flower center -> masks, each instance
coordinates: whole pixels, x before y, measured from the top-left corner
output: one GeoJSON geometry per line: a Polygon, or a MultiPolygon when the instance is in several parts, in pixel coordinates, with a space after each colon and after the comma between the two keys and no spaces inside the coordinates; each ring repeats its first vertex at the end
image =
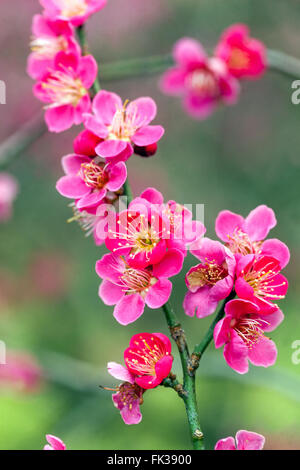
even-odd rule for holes
{"type": "Polygon", "coordinates": [[[46,106],[47,108],[51,108],[64,105],[71,105],[76,106],[80,100],[87,92],[82,83],[80,79],[75,77],[71,75],[69,69],[64,71],[56,71],[51,74],[42,85],[48,96],[52,103],[46,106]]]}
{"type": "Polygon", "coordinates": [[[227,266],[225,262],[222,266],[212,261],[207,261],[188,274],[187,279],[191,287],[202,287],[206,285],[212,286],[221,280],[225,278],[228,274],[227,266]]]}
{"type": "Polygon", "coordinates": [[[262,328],[262,323],[269,325],[268,321],[262,320],[257,320],[245,317],[239,320],[233,319],[230,326],[233,328],[246,344],[250,350],[260,339],[260,338],[264,336],[264,332],[262,328]]]}
{"type": "Polygon", "coordinates": [[[257,242],[252,242],[247,234],[240,229],[236,228],[231,235],[227,234],[228,240],[226,246],[235,254],[239,253],[243,255],[252,254],[258,254],[260,250],[260,247],[262,243],[261,241],[257,242]]]}
{"type": "Polygon", "coordinates": [[[61,15],[65,17],[69,18],[82,15],[86,13],[88,6],[86,2],[86,0],[54,0],[57,5],[61,10],[61,15]]]}
{"type": "Polygon", "coordinates": [[[143,375],[156,375],[155,368],[156,363],[163,357],[168,354],[160,343],[154,342],[155,341],[152,336],[150,340],[150,345],[145,338],[141,337],[140,336],[139,341],[135,341],[136,348],[131,348],[125,360],[128,367],[143,375]]]}
{"type": "Polygon", "coordinates": [[[139,385],[135,384],[131,384],[128,382],[124,382],[118,387],[118,391],[120,394],[120,399],[124,406],[129,406],[130,410],[132,407],[132,403],[137,400],[139,399],[141,405],[143,402],[143,397],[142,399],[143,391],[143,390],[139,385]]]}
{"type": "Polygon", "coordinates": [[[232,49],[230,57],[228,63],[229,67],[233,69],[242,69],[248,67],[249,63],[250,62],[248,53],[238,48],[233,48],[235,49],[232,49]]]}
{"type": "Polygon", "coordinates": [[[262,269],[256,270],[256,259],[253,264],[246,273],[242,272],[244,276],[245,281],[252,287],[256,296],[261,297],[268,297],[274,299],[282,299],[286,296],[282,295],[273,293],[276,289],[281,287],[287,283],[283,282],[279,284],[274,284],[274,278],[278,273],[278,271],[272,269],[272,265],[274,268],[274,263],[270,262],[264,265],[262,269]]]}
{"type": "Polygon", "coordinates": [[[131,268],[128,266],[125,271],[121,277],[121,284],[124,285],[127,294],[137,293],[138,292],[140,293],[144,291],[147,292],[150,286],[152,278],[151,274],[148,270],[144,269],[142,270],[131,268]]]}
{"type": "Polygon", "coordinates": [[[203,96],[218,97],[220,94],[218,83],[213,73],[208,70],[204,68],[196,70],[190,74],[187,78],[187,85],[192,91],[198,95],[203,96]]]}
{"type": "Polygon", "coordinates": [[[71,217],[66,221],[69,223],[76,221],[77,221],[79,225],[84,232],[86,237],[90,236],[93,233],[98,220],[98,217],[85,211],[79,211],[76,207],[75,203],[72,203],[68,205],[72,208],[73,213],[73,217],[71,217]]]}
{"type": "Polygon", "coordinates": [[[88,186],[94,189],[100,190],[106,185],[109,180],[109,177],[103,166],[94,163],[93,161],[89,163],[82,163],[81,168],[79,174],[86,184],[88,186]]]}
{"type": "Polygon", "coordinates": [[[128,113],[127,106],[130,101],[126,100],[123,105],[123,107],[118,109],[115,113],[111,124],[109,127],[109,132],[108,139],[113,140],[119,140],[130,141],[131,137],[142,124],[136,125],[137,121],[137,108],[132,108],[128,113]]]}
{"type": "Polygon", "coordinates": [[[67,49],[68,45],[66,39],[62,36],[53,38],[47,37],[34,37],[30,43],[31,51],[37,54],[39,60],[50,58],[52,58],[59,52],[67,49]]]}

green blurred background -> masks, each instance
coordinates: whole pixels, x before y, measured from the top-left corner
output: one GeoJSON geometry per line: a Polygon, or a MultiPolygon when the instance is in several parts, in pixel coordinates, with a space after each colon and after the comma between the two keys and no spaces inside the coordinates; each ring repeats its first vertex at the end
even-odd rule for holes
{"type": "MultiPolygon", "coordinates": [[[[146,393],[142,409],[143,421],[137,426],[126,426],[112,405],[110,392],[101,391],[96,385],[114,386],[115,382],[106,372],[106,362],[112,361],[122,362],[122,353],[132,335],[139,331],[167,331],[161,310],[149,310],[135,323],[126,327],[118,325],[112,315],[112,308],[103,305],[97,295],[99,280],[94,271],[94,262],[102,256],[104,249],[95,247],[91,238],[85,238],[77,225],[65,223],[71,212],[65,200],[55,192],[55,181],[61,175],[60,158],[71,151],[76,129],[60,135],[45,135],[8,169],[19,179],[20,191],[11,221],[0,226],[0,337],[11,351],[25,351],[35,357],[43,371],[44,378],[40,387],[30,394],[0,385],[0,449],[42,449],[46,432],[60,436],[70,449],[183,449],[191,447],[183,404],[172,390],[160,388],[146,393]]],[[[267,440],[266,448],[300,448],[300,366],[292,363],[292,342],[300,338],[299,295],[299,250],[300,108],[291,104],[291,79],[270,71],[260,81],[244,83],[240,99],[236,106],[221,109],[205,122],[194,121],[183,113],[178,100],[161,95],[155,77],[105,83],[106,87],[129,99],[148,94],[158,102],[158,122],[165,126],[166,132],[155,157],[146,160],[135,156],[129,160],[129,176],[135,195],[148,186],[155,186],[164,193],[166,199],[175,199],[180,203],[205,203],[205,222],[208,236],[215,239],[214,222],[219,210],[228,209],[245,215],[259,204],[267,204],[275,210],[278,223],[272,234],[290,245],[292,259],[285,272],[291,285],[286,299],[280,304],[285,314],[285,321],[272,335],[278,346],[278,361],[272,369],[252,368],[247,376],[239,376],[226,365],[221,351],[215,351],[212,344],[203,358],[197,380],[199,412],[207,446],[212,448],[217,440],[244,428],[264,434],[267,440]]],[[[184,35],[198,38],[209,48],[213,47],[223,29],[234,22],[246,22],[254,34],[272,48],[300,57],[300,3],[296,0],[162,0],[109,0],[107,8],[94,16],[87,25],[90,49],[101,62],[169,52],[174,42],[184,35]]],[[[32,14],[42,11],[37,0],[2,1],[0,25],[0,78],[7,82],[7,105],[0,107],[1,122],[0,137],[2,141],[41,107],[30,94],[32,84],[25,71],[32,14]]],[[[172,299],[185,328],[191,346],[200,340],[212,318],[201,320],[186,317],[181,308],[185,290],[184,273],[195,261],[188,255],[183,273],[175,278],[172,299]]],[[[177,359],[174,368],[179,372],[177,359]]]]}

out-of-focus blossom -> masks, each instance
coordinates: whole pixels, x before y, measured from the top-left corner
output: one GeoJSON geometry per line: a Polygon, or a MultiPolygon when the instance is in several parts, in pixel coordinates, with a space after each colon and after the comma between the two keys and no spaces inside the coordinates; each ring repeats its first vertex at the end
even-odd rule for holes
{"type": "Polygon", "coordinates": [[[264,313],[271,313],[277,310],[277,305],[272,302],[284,298],[288,289],[288,281],[280,272],[281,268],[278,260],[270,256],[258,255],[246,255],[238,261],[236,269],[236,274],[235,291],[240,298],[249,300],[257,304],[264,313]]]}
{"type": "Polygon", "coordinates": [[[214,111],[219,104],[234,104],[237,100],[239,92],[239,84],[236,78],[229,73],[226,63],[221,59],[217,57],[208,58],[205,51],[199,42],[190,38],[181,38],[175,45],[173,51],[174,60],[176,65],[170,69],[163,75],[160,83],[162,91],[168,94],[182,97],[184,109],[192,116],[199,119],[205,119],[214,111]]]}
{"type": "Polygon", "coordinates": [[[126,101],[123,104],[121,99],[117,94],[103,90],[101,90],[95,97],[92,104],[93,114],[86,114],[84,122],[86,128],[104,140],[97,145],[96,150],[97,154],[102,157],[108,162],[126,161],[134,152],[134,146],[138,146],[140,153],[142,148],[157,143],[164,133],[163,127],[158,125],[149,125],[151,121],[155,118],[157,111],[155,102],[150,97],[142,97],[130,102],[126,101]]]}
{"type": "Polygon", "coordinates": [[[50,131],[55,132],[61,132],[68,129],[74,124],[80,124],[83,120],[83,114],[90,110],[91,103],[88,90],[93,84],[96,78],[98,69],[96,61],[90,54],[82,57],[73,53],[59,52],[55,57],[54,66],[34,87],[34,93],[36,97],[46,104],[45,120],[50,131]]]}
{"type": "Polygon", "coordinates": [[[283,314],[278,308],[274,313],[266,315],[262,314],[256,304],[242,299],[236,299],[227,303],[225,307],[225,317],[216,324],[214,331],[214,339],[216,348],[221,348],[224,344],[224,357],[228,365],[237,372],[241,374],[247,373],[249,368],[248,361],[257,366],[269,367],[275,363],[277,356],[277,350],[274,342],[264,335],[265,331],[271,331],[277,327],[283,319],[283,314]]]}
{"type": "Polygon", "coordinates": [[[160,307],[167,302],[171,294],[172,284],[168,278],[177,274],[181,270],[183,262],[183,256],[181,252],[175,249],[171,249],[160,263],[144,268],[134,268],[129,265],[124,257],[113,254],[105,254],[96,264],[96,272],[103,280],[99,289],[99,296],[106,305],[115,305],[114,312],[114,316],[120,324],[126,325],[137,320],[144,312],[145,304],[149,307],[154,309],[160,307]]]}
{"type": "Polygon", "coordinates": [[[171,343],[168,337],[161,333],[140,333],[135,335],[131,338],[129,346],[124,352],[124,357],[125,363],[130,372],[134,375],[135,381],[138,385],[145,389],[152,389],[159,385],[169,374],[172,368],[173,358],[171,354],[171,343]]]}
{"type": "Polygon", "coordinates": [[[12,212],[12,206],[18,192],[18,184],[15,178],[11,175],[2,171],[0,174],[0,222],[10,219],[12,212]]]}
{"type": "Polygon", "coordinates": [[[196,314],[198,318],[202,318],[213,313],[215,310],[219,301],[227,297],[230,293],[233,287],[236,262],[234,256],[229,249],[223,246],[220,242],[211,240],[206,237],[193,244],[191,253],[199,259],[201,263],[191,268],[186,275],[186,284],[189,290],[185,297],[183,306],[186,314],[192,316],[196,314]]]}
{"type": "Polygon", "coordinates": [[[80,47],[76,41],[74,35],[74,31],[72,27],[68,22],[60,20],[53,20],[40,15],[35,15],[33,19],[32,31],[33,37],[30,44],[32,52],[28,58],[27,71],[30,76],[34,79],[38,79],[42,78],[44,74],[54,67],[54,60],[57,53],[61,51],[70,52],[77,54],[80,54],[80,47]]]}
{"type": "Polygon", "coordinates": [[[45,14],[51,18],[61,19],[64,20],[69,21],[75,26],[80,26],[86,21],[89,16],[103,8],[106,4],[106,0],[40,0],[41,5],[45,8],[45,14]]]}
{"type": "Polygon", "coordinates": [[[264,436],[257,433],[244,430],[241,430],[236,433],[235,440],[233,437],[229,437],[222,439],[217,442],[215,446],[215,450],[262,450],[264,446],[265,442],[264,436]]]}
{"type": "Polygon", "coordinates": [[[129,425],[133,424],[137,424],[143,419],[140,410],[140,406],[143,402],[143,394],[145,390],[135,383],[134,376],[127,368],[114,362],[109,362],[107,366],[108,367],[108,371],[113,377],[123,381],[116,389],[111,389],[117,393],[112,395],[112,399],[115,407],[119,409],[122,418],[125,423],[129,425]]]}
{"type": "Polygon", "coordinates": [[[48,443],[44,446],[43,450],[66,450],[66,446],[64,442],[59,438],[53,435],[48,434],[46,435],[46,439],[48,443]]]}
{"type": "Polygon", "coordinates": [[[106,164],[93,160],[88,157],[77,155],[68,155],[62,158],[62,163],[66,176],[61,177],[56,184],[56,188],[60,194],[68,198],[75,199],[77,209],[82,210],[88,210],[97,207],[104,199],[108,191],[114,192],[120,189],[126,180],[127,176],[126,166],[124,162],[119,162],[115,164],[106,164]]]}
{"type": "Polygon", "coordinates": [[[222,59],[226,62],[229,72],[237,78],[240,79],[255,79],[260,78],[267,68],[267,57],[265,45],[260,41],[249,36],[249,29],[247,25],[243,24],[236,24],[232,25],[224,31],[218,44],[215,52],[216,56],[222,59]]]}
{"type": "Polygon", "coordinates": [[[0,388],[7,387],[23,392],[35,392],[40,387],[41,383],[42,371],[34,357],[24,352],[15,352],[11,351],[7,353],[5,364],[0,364],[0,388]]]}
{"type": "Polygon", "coordinates": [[[280,263],[282,269],[288,264],[290,256],[289,249],[284,243],[277,239],[268,239],[264,241],[271,229],[275,227],[277,223],[275,215],[273,210],[265,205],[260,205],[250,212],[246,219],[240,215],[227,210],[220,212],[216,220],[215,229],[218,236],[230,249],[236,256],[237,259],[244,255],[253,254],[262,254],[271,256],[276,258],[280,263]]]}

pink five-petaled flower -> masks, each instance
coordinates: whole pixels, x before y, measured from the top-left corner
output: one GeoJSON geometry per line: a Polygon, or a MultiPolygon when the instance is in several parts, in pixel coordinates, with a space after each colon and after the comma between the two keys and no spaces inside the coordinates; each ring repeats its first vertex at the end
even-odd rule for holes
{"type": "Polygon", "coordinates": [[[64,196],[76,200],[76,207],[80,210],[91,210],[98,206],[104,199],[108,191],[116,191],[122,187],[127,177],[126,163],[120,162],[114,165],[99,163],[85,156],[73,155],[68,155],[62,158],[62,163],[66,176],[61,177],[57,182],[56,187],[59,193],[64,196]]]}
{"type": "Polygon", "coordinates": [[[270,256],[258,255],[246,255],[238,261],[236,268],[236,275],[235,290],[238,297],[249,300],[257,304],[264,314],[272,313],[278,309],[277,305],[273,304],[272,300],[278,300],[284,298],[288,289],[288,281],[280,272],[281,267],[278,260],[270,256]]]}
{"type": "Polygon", "coordinates": [[[228,365],[237,372],[241,374],[247,373],[249,368],[248,360],[253,364],[257,366],[269,367],[275,363],[277,356],[277,350],[274,342],[264,335],[264,331],[273,331],[283,319],[283,314],[278,308],[274,313],[267,315],[262,314],[256,304],[242,299],[236,299],[228,302],[225,307],[225,317],[216,324],[214,331],[214,338],[216,349],[224,345],[224,358],[228,365]]]}
{"type": "Polygon", "coordinates": [[[215,54],[226,62],[229,72],[237,78],[240,79],[253,79],[260,78],[265,71],[267,66],[267,61],[266,48],[262,42],[249,36],[249,28],[244,24],[234,24],[224,31],[218,44],[216,49],[215,54]]]}
{"type": "Polygon", "coordinates": [[[12,206],[13,202],[17,195],[18,191],[18,184],[15,178],[9,174],[1,171],[0,176],[0,222],[6,221],[11,217],[12,211],[12,206]]]}
{"type": "Polygon", "coordinates": [[[50,131],[55,132],[61,132],[68,129],[74,124],[80,124],[83,120],[83,114],[90,110],[91,103],[88,90],[93,84],[96,78],[98,69],[96,61],[90,54],[83,57],[73,53],[59,52],[56,56],[54,62],[54,67],[39,80],[34,88],[34,93],[37,98],[46,103],[45,120],[50,131]]]}
{"type": "Polygon", "coordinates": [[[269,239],[264,241],[271,229],[274,228],[277,222],[273,210],[265,205],[260,205],[250,212],[248,216],[244,218],[240,215],[227,210],[221,211],[217,217],[215,225],[216,233],[221,240],[225,242],[232,252],[239,258],[244,255],[251,254],[263,254],[275,257],[280,263],[282,269],[288,264],[290,256],[288,247],[284,243],[277,239],[269,239]]]}
{"type": "Polygon", "coordinates": [[[181,270],[183,262],[183,255],[179,250],[169,250],[162,262],[144,269],[132,268],[122,256],[118,256],[110,253],[103,256],[96,264],[96,272],[103,280],[99,289],[99,296],[106,305],[115,305],[114,312],[114,316],[120,324],[126,325],[137,320],[144,312],[145,304],[149,307],[154,309],[160,307],[167,302],[171,294],[172,284],[168,277],[174,276],[181,270]]]}
{"type": "Polygon", "coordinates": [[[171,343],[168,337],[160,333],[140,333],[135,335],[131,338],[129,346],[124,352],[124,357],[125,363],[130,372],[135,376],[135,382],[144,389],[151,389],[159,385],[169,374],[172,368],[173,358],[171,354],[171,343]]]}
{"type": "Polygon", "coordinates": [[[157,209],[161,213],[164,229],[165,227],[164,234],[168,248],[175,248],[180,250],[186,256],[187,246],[189,245],[202,237],[206,230],[201,221],[192,220],[193,216],[191,211],[184,206],[172,200],[165,202],[162,194],[154,188],[149,187],[141,193],[140,197],[132,201],[130,208],[144,200],[157,209]]]}
{"type": "Polygon", "coordinates": [[[66,450],[66,446],[63,441],[59,438],[53,435],[47,434],[46,437],[48,444],[44,446],[44,450],[66,450]]]}
{"type": "Polygon", "coordinates": [[[40,0],[41,5],[45,8],[45,12],[46,16],[53,18],[62,19],[70,22],[75,26],[80,26],[86,21],[89,16],[103,8],[106,4],[106,0],[40,0]]]}
{"type": "Polygon", "coordinates": [[[257,433],[244,430],[241,430],[236,433],[235,440],[233,437],[229,437],[222,439],[217,442],[215,446],[215,450],[262,450],[265,442],[265,437],[257,433]]]}
{"type": "Polygon", "coordinates": [[[143,394],[145,390],[135,383],[135,377],[127,368],[114,362],[110,362],[107,364],[108,372],[114,377],[123,381],[115,390],[117,392],[111,396],[115,407],[119,409],[122,418],[125,423],[129,425],[134,424],[138,424],[143,419],[140,410],[140,406],[143,402],[143,394]]]}
{"type": "Polygon", "coordinates": [[[117,94],[103,90],[101,90],[95,97],[92,104],[93,114],[86,114],[84,122],[86,128],[104,140],[96,148],[97,154],[110,162],[123,161],[127,160],[135,151],[135,146],[139,147],[137,152],[141,152],[141,148],[157,143],[164,133],[163,127],[158,125],[148,125],[155,118],[157,110],[155,102],[149,97],[142,97],[128,103],[128,100],[123,104],[121,99],[117,94]]]}
{"type": "Polygon", "coordinates": [[[201,263],[191,268],[186,275],[186,284],[189,290],[185,297],[183,305],[186,314],[192,316],[196,314],[198,318],[202,318],[213,313],[215,310],[219,301],[227,297],[230,293],[233,287],[236,262],[233,254],[225,247],[220,242],[211,240],[207,238],[203,238],[192,245],[191,253],[199,259],[201,263]]]}
{"type": "Polygon", "coordinates": [[[196,40],[189,38],[181,38],[175,45],[173,51],[173,55],[176,65],[165,73],[161,80],[161,89],[166,93],[172,95],[178,95],[183,97],[183,104],[186,111],[195,118],[204,119],[213,112],[220,103],[233,104],[236,102],[239,92],[239,83],[228,71],[227,67],[224,61],[217,57],[208,58],[201,44],[196,40]]]}
{"type": "Polygon", "coordinates": [[[28,75],[34,79],[39,79],[50,69],[54,68],[54,60],[57,53],[61,51],[70,52],[80,54],[80,48],[74,37],[74,31],[71,25],[65,21],[46,18],[41,15],[35,15],[33,18],[33,22],[32,29],[33,37],[30,44],[32,51],[28,59],[27,69],[28,75]]]}

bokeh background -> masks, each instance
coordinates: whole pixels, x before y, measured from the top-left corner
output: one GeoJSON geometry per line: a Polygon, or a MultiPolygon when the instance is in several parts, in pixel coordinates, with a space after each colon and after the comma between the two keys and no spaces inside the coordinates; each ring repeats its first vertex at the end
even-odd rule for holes
{"type": "MultiPolygon", "coordinates": [[[[106,372],[106,363],[111,360],[119,362],[131,335],[139,331],[167,331],[161,310],[149,310],[133,325],[122,327],[113,319],[112,308],[103,305],[97,295],[99,281],[94,271],[94,262],[102,256],[104,249],[95,247],[91,238],[85,238],[77,224],[66,224],[70,211],[65,200],[55,192],[55,181],[62,174],[60,158],[71,151],[76,129],[60,135],[46,134],[10,165],[9,171],[19,180],[20,192],[15,204],[13,219],[0,226],[0,339],[6,342],[14,381],[6,382],[0,369],[0,449],[42,449],[46,432],[60,436],[70,449],[184,449],[190,446],[183,404],[172,390],[160,388],[147,392],[142,410],[144,419],[139,426],[126,426],[112,405],[110,392],[101,391],[96,385],[114,386],[114,381],[106,372]]],[[[239,429],[253,430],[266,435],[266,447],[275,449],[300,448],[300,366],[292,363],[292,343],[300,338],[299,293],[299,252],[300,107],[291,104],[291,79],[270,71],[260,81],[244,83],[239,103],[235,107],[221,109],[205,122],[194,121],[182,112],[179,101],[162,95],[157,87],[158,76],[105,83],[106,87],[130,99],[143,95],[152,95],[158,104],[158,122],[164,125],[166,132],[155,157],[148,160],[133,156],[129,163],[130,180],[135,193],[150,185],[156,186],[165,196],[183,203],[204,203],[207,235],[214,238],[214,220],[220,210],[227,209],[246,215],[257,205],[264,203],[275,209],[278,224],[272,233],[290,246],[292,258],[286,272],[290,282],[288,297],[281,304],[286,320],[272,335],[278,346],[279,353],[276,365],[270,369],[252,368],[247,376],[239,376],[225,364],[221,351],[215,351],[212,344],[203,358],[197,380],[199,411],[208,447],[213,447],[217,439],[234,434],[239,429]]],[[[253,35],[262,39],[268,46],[299,57],[299,37],[300,3],[296,0],[151,0],[109,0],[106,8],[91,19],[87,25],[90,49],[101,62],[169,52],[174,42],[184,35],[198,38],[211,49],[223,29],[234,22],[245,22],[251,27],[253,35]]],[[[32,117],[41,107],[31,94],[32,83],[25,72],[32,15],[41,11],[38,0],[1,0],[0,31],[0,79],[7,83],[7,105],[0,105],[0,140],[4,140],[32,117]]],[[[191,346],[200,340],[212,318],[198,320],[184,316],[181,306],[185,291],[183,273],[175,278],[172,300],[182,320],[191,346]]],[[[185,266],[186,270],[193,264],[193,257],[188,255],[185,266]]]]}

